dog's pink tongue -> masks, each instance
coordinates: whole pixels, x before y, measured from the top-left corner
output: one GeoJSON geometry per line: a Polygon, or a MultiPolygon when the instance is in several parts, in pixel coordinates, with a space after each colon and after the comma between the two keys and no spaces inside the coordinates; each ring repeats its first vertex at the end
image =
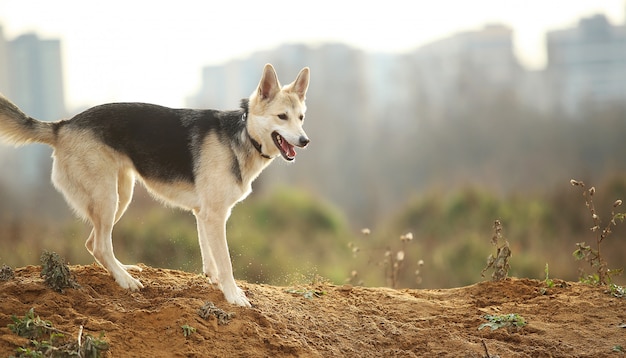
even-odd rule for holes
{"type": "Polygon", "coordinates": [[[283,140],[281,144],[283,151],[288,154],[288,156],[292,158],[296,156],[296,153],[294,149],[294,146],[290,144],[287,140],[283,140]]]}

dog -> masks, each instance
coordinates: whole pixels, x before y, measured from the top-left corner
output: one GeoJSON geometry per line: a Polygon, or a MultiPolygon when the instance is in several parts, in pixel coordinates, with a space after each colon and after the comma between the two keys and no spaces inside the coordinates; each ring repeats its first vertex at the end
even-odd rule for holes
{"type": "Polygon", "coordinates": [[[251,308],[249,300],[235,282],[226,237],[226,223],[233,206],[250,195],[252,182],[276,157],[292,162],[296,155],[294,147],[305,148],[310,141],[302,127],[306,109],[305,98],[309,83],[310,71],[308,67],[303,68],[292,83],[281,87],[273,65],[266,63],[257,89],[246,99],[242,99],[240,109],[230,111],[186,109],[174,109],[148,103],[111,103],[90,108],[68,120],[45,122],[27,116],[15,105],[0,94],[0,138],[15,146],[36,142],[53,146],[52,182],[78,216],[94,225],[85,245],[96,261],[105,268],[121,287],[135,291],[143,288],[142,282],[130,275],[128,271],[142,271],[139,266],[121,264],[114,255],[111,230],[130,204],[136,180],[140,181],[153,196],[167,204],[191,211],[196,219],[204,273],[210,282],[218,285],[229,303],[251,308]]]}

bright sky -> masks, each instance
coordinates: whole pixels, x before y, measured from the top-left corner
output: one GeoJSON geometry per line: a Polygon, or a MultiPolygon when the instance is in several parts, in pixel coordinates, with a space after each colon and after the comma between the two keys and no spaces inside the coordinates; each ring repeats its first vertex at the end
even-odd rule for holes
{"type": "Polygon", "coordinates": [[[62,44],[67,106],[71,108],[113,101],[146,101],[171,106],[184,106],[184,99],[199,88],[202,66],[224,63],[232,58],[241,58],[257,50],[269,49],[284,43],[301,43],[316,44],[326,41],[341,42],[366,50],[385,52],[404,52],[459,31],[479,29],[486,23],[504,23],[514,29],[515,50],[523,64],[530,68],[540,68],[545,64],[544,37],[546,31],[574,26],[581,17],[603,12],[613,24],[623,24],[626,10],[626,0],[455,0],[415,1],[401,0],[367,1],[317,0],[312,1],[232,0],[213,1],[193,0],[162,1],[148,0],[109,0],[105,1],[71,0],[0,0],[0,23],[8,40],[27,32],[36,32],[41,38],[61,38],[62,44]]]}

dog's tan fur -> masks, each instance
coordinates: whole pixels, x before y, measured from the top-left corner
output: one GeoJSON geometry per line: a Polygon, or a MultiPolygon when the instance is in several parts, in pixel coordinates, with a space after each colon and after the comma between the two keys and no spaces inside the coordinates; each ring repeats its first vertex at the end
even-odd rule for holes
{"type": "Polygon", "coordinates": [[[114,256],[111,235],[113,225],[121,218],[131,201],[135,180],[141,181],[155,197],[168,204],[192,211],[196,218],[203,263],[204,273],[221,288],[228,302],[242,306],[251,306],[245,294],[235,283],[226,239],[225,226],[232,207],[251,193],[251,183],[274,158],[281,155],[281,151],[273,141],[271,134],[276,132],[292,145],[304,147],[309,141],[301,126],[306,108],[304,101],[309,81],[309,68],[304,68],[293,83],[281,88],[273,67],[268,64],[264,69],[259,85],[249,98],[245,131],[238,133],[240,137],[226,143],[216,132],[209,132],[203,141],[195,167],[196,176],[194,181],[176,180],[167,181],[141,176],[131,158],[103,142],[92,129],[82,129],[59,122],[40,122],[27,116],[5,98],[0,96],[0,137],[15,145],[37,142],[49,144],[54,148],[53,158],[52,181],[78,215],[89,221],[94,226],[85,246],[98,262],[109,271],[120,286],[136,291],[143,287],[140,281],[130,275],[128,271],[142,271],[138,266],[121,264],[114,256]],[[233,176],[233,163],[238,163],[239,180],[233,176]],[[259,142],[260,148],[250,146],[251,141],[259,142]],[[238,146],[231,143],[245,143],[238,146]]]}

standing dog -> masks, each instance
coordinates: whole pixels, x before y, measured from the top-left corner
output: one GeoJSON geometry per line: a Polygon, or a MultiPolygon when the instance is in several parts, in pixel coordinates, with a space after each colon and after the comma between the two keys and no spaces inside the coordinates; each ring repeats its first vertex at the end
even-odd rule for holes
{"type": "Polygon", "coordinates": [[[94,226],[85,246],[99,264],[105,267],[121,287],[133,290],[143,288],[141,282],[130,275],[128,271],[142,271],[138,266],[121,264],[114,255],[112,243],[112,229],[130,204],[136,179],[140,180],[155,197],[169,204],[192,211],[196,218],[204,274],[221,288],[227,301],[233,304],[250,307],[250,303],[241,289],[235,283],[226,238],[225,225],[233,206],[251,193],[251,183],[274,158],[281,156],[287,161],[293,161],[296,155],[293,146],[304,147],[310,142],[302,127],[306,108],[305,97],[309,82],[309,68],[302,69],[293,83],[282,87],[272,66],[267,63],[257,88],[248,99],[242,100],[241,109],[230,111],[181,109],[173,109],[145,103],[115,103],[93,107],[69,119],[56,122],[41,122],[26,115],[12,103],[0,95],[0,137],[15,146],[35,142],[48,144],[54,148],[53,156],[52,181],[78,215],[88,220],[94,226]]]}

